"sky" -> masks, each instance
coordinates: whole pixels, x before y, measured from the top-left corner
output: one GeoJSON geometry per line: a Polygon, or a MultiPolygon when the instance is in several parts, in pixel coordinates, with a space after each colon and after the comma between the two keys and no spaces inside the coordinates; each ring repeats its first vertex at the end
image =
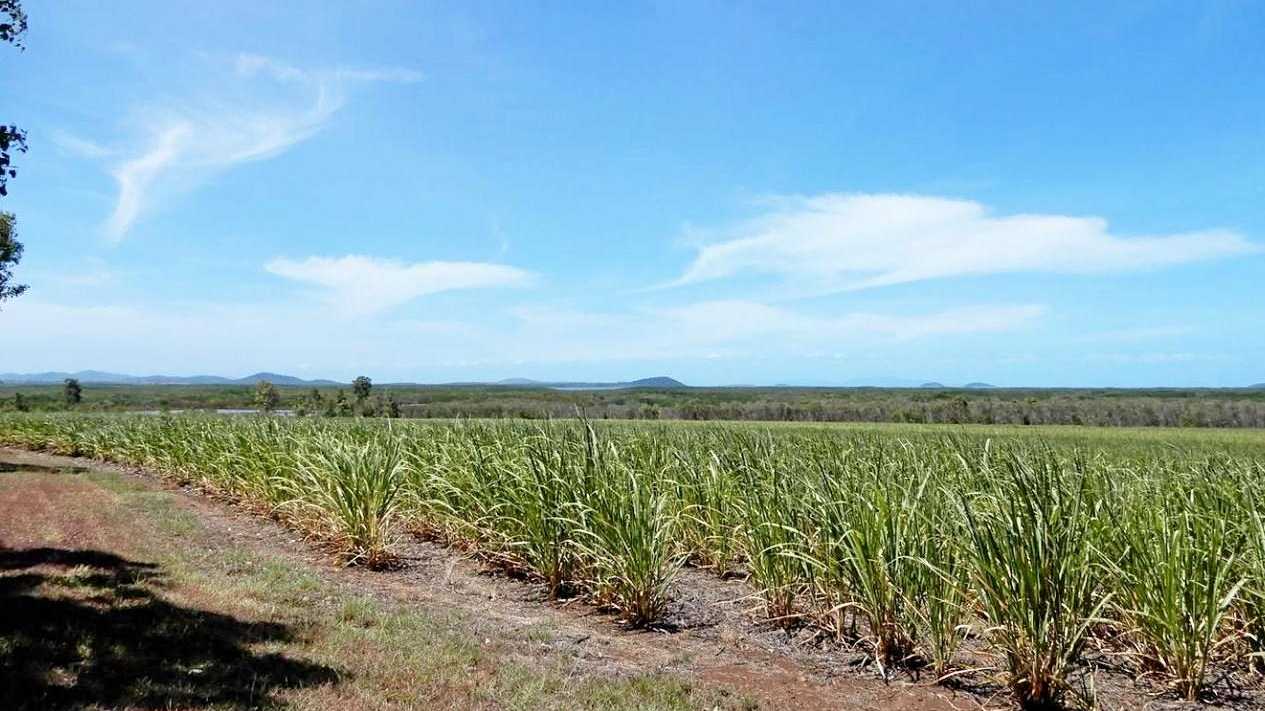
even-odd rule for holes
{"type": "Polygon", "coordinates": [[[1020,386],[1240,386],[1265,381],[1265,6],[1246,2],[993,3],[985,2],[766,3],[64,2],[25,0],[30,26],[23,52],[0,46],[0,119],[27,129],[30,146],[0,208],[15,213],[26,254],[16,273],[30,292],[0,306],[0,372],[95,369],[136,374],[247,374],[263,370],[344,380],[440,382],[510,378],[613,380],[668,375],[693,385],[989,383],[1020,386]]]}

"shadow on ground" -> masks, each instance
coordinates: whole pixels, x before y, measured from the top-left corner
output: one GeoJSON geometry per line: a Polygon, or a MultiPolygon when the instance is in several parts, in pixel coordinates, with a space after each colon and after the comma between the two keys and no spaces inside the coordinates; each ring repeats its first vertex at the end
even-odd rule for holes
{"type": "Polygon", "coordinates": [[[256,708],[276,705],[275,691],[336,682],[335,669],[276,654],[253,651],[252,645],[292,642],[295,633],[286,625],[239,620],[227,615],[170,604],[156,593],[164,586],[161,571],[152,564],[131,561],[106,552],[44,548],[17,550],[0,548],[0,709],[67,709],[100,706],[149,709],[182,708],[256,708]]]}

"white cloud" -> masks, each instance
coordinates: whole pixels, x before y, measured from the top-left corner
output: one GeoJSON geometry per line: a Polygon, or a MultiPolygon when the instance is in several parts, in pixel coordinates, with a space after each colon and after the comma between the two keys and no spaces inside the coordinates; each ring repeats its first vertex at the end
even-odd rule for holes
{"type": "Polygon", "coordinates": [[[238,74],[249,77],[259,74],[266,74],[280,81],[295,81],[318,85],[331,79],[349,81],[409,83],[420,81],[424,75],[414,70],[396,67],[358,68],[339,67],[332,70],[314,71],[300,69],[263,55],[241,53],[235,59],[235,67],[238,74]]]}
{"type": "Polygon", "coordinates": [[[401,262],[355,255],[335,258],[311,257],[300,260],[277,258],[264,265],[266,270],[275,275],[323,288],[330,303],[346,313],[372,313],[396,306],[425,295],[460,289],[524,286],[533,280],[529,273],[514,267],[490,263],[437,261],[406,264],[401,262]]]}
{"type": "Polygon", "coordinates": [[[983,205],[970,201],[923,196],[827,194],[818,196],[779,199],[774,211],[721,233],[720,240],[700,248],[695,260],[673,286],[748,274],[775,275],[795,280],[800,288],[821,293],[854,290],[947,277],[1023,272],[1086,274],[1153,268],[1257,252],[1261,248],[1234,231],[1219,229],[1163,235],[1124,237],[1111,233],[1101,218],[1034,214],[994,216],[983,205]]]}
{"type": "MultiPolygon", "coordinates": [[[[450,321],[386,321],[347,316],[321,305],[280,302],[261,304],[183,302],[154,305],[116,303],[90,306],[23,298],[8,302],[0,312],[0,333],[22,333],[21,343],[7,350],[4,369],[17,371],[98,369],[139,374],[161,373],[186,375],[201,373],[240,375],[263,370],[285,372],[306,363],[317,375],[350,378],[395,353],[408,352],[412,363],[443,362],[466,356],[471,333],[478,337],[482,332],[468,324],[450,321]],[[414,353],[422,354],[420,362],[411,360],[414,353]]],[[[479,343],[490,342],[491,335],[480,337],[479,343]]]]}
{"type": "MultiPolygon", "coordinates": [[[[673,309],[602,313],[540,307],[515,310],[513,320],[499,323],[497,314],[466,320],[444,313],[434,320],[395,319],[383,314],[368,318],[346,310],[340,300],[373,306],[385,299],[398,302],[402,294],[365,294],[347,275],[356,271],[331,267],[342,260],[327,260],[303,271],[306,282],[326,288],[330,304],[283,300],[263,304],[186,302],[157,305],[103,304],[92,306],[17,299],[0,311],[0,333],[23,334],[6,353],[7,370],[92,369],[135,372],[244,374],[261,370],[286,371],[305,363],[315,375],[349,377],[369,369],[390,368],[390,378],[425,379],[442,370],[484,368],[488,377],[514,376],[523,364],[623,363],[630,362],[770,358],[783,362],[841,352],[856,357],[885,358],[910,352],[910,340],[938,343],[957,334],[973,334],[1025,327],[1043,312],[1038,306],[986,306],[916,314],[848,314],[824,316],[748,302],[706,302],[673,309]]],[[[357,272],[364,279],[405,280],[405,274],[427,274],[427,265],[395,265],[382,270],[372,267],[357,272]]],[[[447,280],[447,287],[473,286],[472,279],[447,280]]],[[[434,290],[405,285],[402,289],[413,294],[434,290]]]]}
{"type": "MultiPolygon", "coordinates": [[[[106,237],[114,243],[122,240],[140,216],[162,196],[189,189],[207,176],[240,163],[270,158],[317,134],[344,104],[346,87],[353,82],[413,82],[421,76],[406,69],[355,69],[339,68],[317,71],[302,70],[259,55],[238,55],[234,65],[240,89],[229,98],[221,96],[146,107],[139,111],[142,138],[133,149],[116,152],[123,157],[109,169],[119,188],[116,205],[105,226],[106,237]]],[[[70,149],[98,148],[99,156],[113,153],[81,139],[68,138],[61,143],[70,149]]]]}
{"type": "Polygon", "coordinates": [[[118,185],[118,195],[115,207],[107,221],[106,232],[111,241],[121,241],[140,213],[152,184],[179,157],[188,138],[193,133],[192,126],[185,124],[174,124],[158,131],[152,138],[151,144],[144,153],[118,164],[111,172],[118,185]]]}
{"type": "Polygon", "coordinates": [[[514,342],[514,353],[527,354],[543,362],[772,356],[795,358],[823,350],[880,347],[921,339],[1008,331],[1030,325],[1046,312],[1041,305],[982,305],[917,314],[890,314],[859,312],[819,315],[743,299],[698,302],[684,306],[616,313],[599,313],[553,308],[519,308],[512,311],[521,326],[511,335],[501,334],[514,342]]]}
{"type": "Polygon", "coordinates": [[[1034,320],[1046,311],[1041,305],[975,306],[915,315],[897,315],[857,312],[833,316],[809,315],[761,303],[738,300],[702,302],[662,311],[663,316],[674,323],[674,330],[687,339],[710,343],[719,343],[776,337],[802,343],[843,344],[869,340],[908,340],[940,335],[994,332],[1011,330],[1034,320]]]}

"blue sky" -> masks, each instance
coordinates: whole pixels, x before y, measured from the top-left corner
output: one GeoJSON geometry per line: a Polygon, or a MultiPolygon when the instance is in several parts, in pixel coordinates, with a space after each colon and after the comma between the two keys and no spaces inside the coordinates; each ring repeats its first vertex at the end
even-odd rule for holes
{"type": "Polygon", "coordinates": [[[991,382],[1008,385],[1240,385],[1265,381],[1265,57],[1259,46],[1265,6],[1247,2],[989,3],[758,4],[723,3],[57,3],[28,1],[27,51],[0,52],[0,117],[29,129],[30,149],[0,208],[17,213],[27,254],[17,273],[32,290],[0,308],[0,372],[92,368],[143,374],[289,372],[304,376],[430,382],[511,377],[613,379],[669,374],[692,384],[991,382]]]}

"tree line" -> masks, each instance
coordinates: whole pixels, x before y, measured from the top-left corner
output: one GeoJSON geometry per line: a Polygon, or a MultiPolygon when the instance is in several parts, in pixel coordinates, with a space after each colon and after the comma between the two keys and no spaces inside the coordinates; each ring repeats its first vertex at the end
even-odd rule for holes
{"type": "Polygon", "coordinates": [[[404,416],[426,418],[477,417],[535,419],[573,417],[578,412],[597,419],[707,420],[814,422],[883,422],[937,424],[1044,425],[1072,425],[1118,427],[1200,427],[1265,428],[1265,393],[1244,395],[1220,394],[1193,396],[1149,394],[1123,395],[1064,393],[1017,397],[1005,394],[960,396],[949,394],[928,397],[897,390],[885,390],[854,397],[811,396],[790,391],[749,399],[736,399],[661,395],[548,399],[509,395],[440,399],[403,405],[404,416]]]}
{"type": "MultiPolygon", "coordinates": [[[[294,416],[348,417],[353,416],[399,418],[401,414],[400,406],[393,395],[384,395],[380,392],[371,397],[372,381],[368,376],[359,376],[352,381],[352,399],[348,399],[346,392],[341,388],[337,390],[333,397],[325,398],[317,388],[312,388],[310,392],[296,403],[293,409],[294,416]]],[[[281,394],[274,384],[264,379],[256,384],[254,402],[257,409],[264,414],[275,412],[281,401],[281,394]]]]}
{"type": "Polygon", "coordinates": [[[20,386],[0,398],[0,410],[88,409],[95,411],[155,411],[173,409],[253,408],[266,413],[282,411],[296,416],[453,418],[468,417],[541,419],[574,417],[579,413],[597,419],[782,421],[791,422],[892,422],[942,424],[1049,425],[1265,428],[1265,390],[1062,390],[922,391],[910,389],[728,389],[573,391],[538,389],[413,387],[395,386],[384,392],[363,375],[346,387],[301,389],[260,382],[252,390],[238,386],[91,386],[91,397],[86,399],[83,387],[73,379],[61,386],[20,386]]]}

